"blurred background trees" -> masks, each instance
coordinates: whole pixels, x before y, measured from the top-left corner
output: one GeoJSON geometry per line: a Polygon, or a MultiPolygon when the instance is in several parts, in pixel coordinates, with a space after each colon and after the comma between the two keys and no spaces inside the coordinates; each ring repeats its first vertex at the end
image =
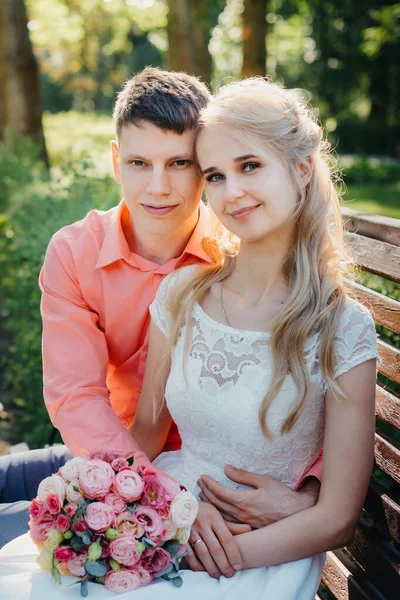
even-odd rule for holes
{"type": "MultiPolygon", "coordinates": [[[[199,75],[213,89],[233,78],[264,74],[287,86],[305,89],[338,154],[348,187],[343,199],[356,209],[400,218],[400,5],[386,0],[241,0],[0,0],[0,454],[2,439],[14,442],[25,440],[34,448],[47,442],[52,428],[43,405],[38,275],[51,234],[64,225],[80,218],[91,208],[107,209],[118,202],[120,193],[111,176],[109,142],[114,134],[111,114],[116,93],[124,81],[148,64],[199,75]]],[[[365,275],[364,283],[400,300],[400,286],[381,282],[376,275],[365,275]]],[[[400,335],[381,330],[381,336],[400,347],[400,335]]]]}

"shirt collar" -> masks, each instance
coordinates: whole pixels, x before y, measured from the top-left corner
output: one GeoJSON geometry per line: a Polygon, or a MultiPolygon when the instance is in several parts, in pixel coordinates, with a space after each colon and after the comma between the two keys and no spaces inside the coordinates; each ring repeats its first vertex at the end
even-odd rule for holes
{"type": "MultiPolygon", "coordinates": [[[[129,260],[132,255],[125,237],[122,226],[121,220],[124,210],[128,210],[123,199],[112,214],[110,219],[96,264],[96,268],[103,268],[121,259],[129,260]]],[[[200,201],[199,214],[199,218],[195,228],[181,256],[176,259],[176,267],[180,266],[189,254],[205,262],[210,262],[210,259],[203,247],[202,242],[206,232],[207,224],[209,220],[209,209],[200,201]]]]}

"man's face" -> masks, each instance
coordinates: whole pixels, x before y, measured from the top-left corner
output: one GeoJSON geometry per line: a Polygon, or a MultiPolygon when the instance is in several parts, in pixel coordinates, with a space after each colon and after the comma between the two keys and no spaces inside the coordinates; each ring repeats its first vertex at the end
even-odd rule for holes
{"type": "Polygon", "coordinates": [[[142,121],[139,126],[130,123],[122,129],[118,143],[112,141],[113,168],[115,181],[121,184],[124,200],[132,216],[135,229],[141,228],[148,233],[171,232],[182,227],[185,231],[189,226],[193,229],[197,219],[198,209],[203,187],[203,182],[194,158],[194,133],[191,129],[180,135],[172,131],[165,131],[146,121],[142,121]]]}

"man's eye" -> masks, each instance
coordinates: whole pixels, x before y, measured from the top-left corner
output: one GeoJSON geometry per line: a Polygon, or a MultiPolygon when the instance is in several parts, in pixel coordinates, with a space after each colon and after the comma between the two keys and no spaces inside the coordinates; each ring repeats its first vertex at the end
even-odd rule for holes
{"type": "Polygon", "coordinates": [[[213,174],[212,174],[206,177],[206,181],[211,183],[216,182],[222,181],[224,178],[225,177],[221,174],[217,173],[213,174]]]}
{"type": "Polygon", "coordinates": [[[249,172],[259,168],[260,165],[257,163],[251,162],[247,162],[249,163],[245,163],[242,167],[242,171],[245,172],[249,172]]]}
{"type": "Polygon", "coordinates": [[[190,161],[186,159],[180,159],[176,161],[175,162],[174,164],[179,167],[184,166],[190,163],[190,161]]]}
{"type": "Polygon", "coordinates": [[[131,163],[133,165],[136,167],[140,167],[144,165],[144,162],[140,160],[132,160],[131,163]]]}

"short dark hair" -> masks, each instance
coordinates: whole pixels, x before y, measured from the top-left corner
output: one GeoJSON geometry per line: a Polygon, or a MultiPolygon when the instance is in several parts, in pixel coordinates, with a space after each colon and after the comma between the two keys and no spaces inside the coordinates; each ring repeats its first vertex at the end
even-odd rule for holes
{"type": "Polygon", "coordinates": [[[197,78],[182,72],[172,72],[164,71],[158,68],[147,67],[126,82],[122,90],[118,93],[113,115],[118,137],[123,127],[131,123],[137,125],[142,121],[147,121],[162,129],[173,131],[180,134],[187,130],[196,128],[199,112],[209,102],[210,94],[206,86],[197,78]]]}

